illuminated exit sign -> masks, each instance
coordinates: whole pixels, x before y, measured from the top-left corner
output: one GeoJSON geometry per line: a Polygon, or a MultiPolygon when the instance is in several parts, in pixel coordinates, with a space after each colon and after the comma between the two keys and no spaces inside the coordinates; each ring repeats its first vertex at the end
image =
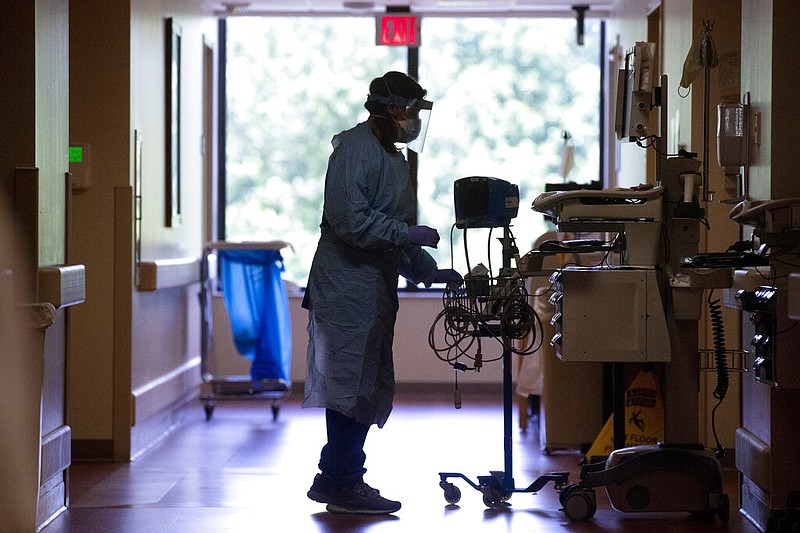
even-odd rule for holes
{"type": "Polygon", "coordinates": [[[420,17],[415,15],[403,14],[385,14],[376,17],[376,44],[380,45],[416,47],[420,45],[420,17]]]}

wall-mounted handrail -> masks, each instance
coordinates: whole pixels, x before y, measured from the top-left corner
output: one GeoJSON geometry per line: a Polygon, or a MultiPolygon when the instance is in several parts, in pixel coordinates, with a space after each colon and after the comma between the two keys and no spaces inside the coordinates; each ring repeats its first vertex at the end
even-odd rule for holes
{"type": "Polygon", "coordinates": [[[188,258],[165,259],[149,261],[142,261],[138,266],[138,279],[137,290],[142,291],[154,291],[160,289],[180,287],[200,282],[200,260],[195,257],[187,257],[188,258]]]}
{"type": "Polygon", "coordinates": [[[85,301],[86,294],[85,265],[67,265],[43,267],[38,268],[38,301],[43,302],[48,302],[57,308],[75,305],[85,301]]]}

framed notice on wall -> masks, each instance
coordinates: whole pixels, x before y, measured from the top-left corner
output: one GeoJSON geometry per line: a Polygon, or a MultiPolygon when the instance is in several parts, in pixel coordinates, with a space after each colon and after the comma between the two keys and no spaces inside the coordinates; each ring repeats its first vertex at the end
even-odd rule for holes
{"type": "Polygon", "coordinates": [[[180,224],[181,206],[181,163],[180,159],[181,131],[181,31],[172,18],[167,18],[165,26],[165,160],[165,225],[170,228],[180,224]]]}

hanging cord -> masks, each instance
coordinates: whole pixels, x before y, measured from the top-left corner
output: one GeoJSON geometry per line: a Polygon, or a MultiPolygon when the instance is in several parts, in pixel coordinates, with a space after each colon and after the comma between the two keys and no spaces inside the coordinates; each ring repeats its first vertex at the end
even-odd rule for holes
{"type": "Polygon", "coordinates": [[[712,429],[717,448],[715,454],[719,459],[725,455],[725,449],[721,444],[717,434],[716,425],[716,412],[727,394],[729,383],[724,328],[721,306],[719,298],[712,300],[713,290],[708,293],[707,300],[711,322],[713,346],[717,379],[717,384],[712,396],[718,400],[712,411],[712,429]]]}
{"type": "Polygon", "coordinates": [[[450,254],[451,260],[450,264],[451,268],[455,269],[454,258],[454,231],[456,227],[455,223],[451,225],[450,232],[450,241],[449,245],[450,249],[450,254]]]}

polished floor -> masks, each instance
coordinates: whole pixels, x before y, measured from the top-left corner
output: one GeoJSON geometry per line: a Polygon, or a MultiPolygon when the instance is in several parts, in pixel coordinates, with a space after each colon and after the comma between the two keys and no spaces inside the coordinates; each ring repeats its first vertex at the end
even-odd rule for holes
{"type": "MultiPolygon", "coordinates": [[[[71,503],[69,509],[45,528],[43,533],[137,532],[367,532],[371,533],[465,531],[498,532],[708,532],[755,533],[759,530],[738,512],[737,473],[725,468],[725,490],[732,500],[729,523],[698,518],[687,513],[629,514],[613,510],[603,489],[597,490],[597,512],[589,522],[571,522],[561,510],[552,482],[537,493],[519,492],[512,495],[507,506],[499,509],[485,507],[482,494],[461,480],[453,480],[463,494],[458,504],[447,504],[438,483],[440,471],[462,472],[473,481],[493,470],[503,470],[503,411],[500,403],[463,395],[463,409],[457,410],[443,397],[399,397],[391,417],[384,429],[373,428],[367,440],[367,482],[388,497],[402,501],[403,508],[394,515],[381,517],[329,514],[321,504],[309,500],[305,494],[315,473],[319,450],[324,441],[324,416],[321,410],[302,410],[292,398],[284,404],[275,422],[269,405],[259,401],[220,401],[209,423],[200,404],[187,415],[187,421],[131,464],[74,464],[70,471],[71,503]]],[[[514,478],[517,487],[527,487],[543,472],[570,471],[570,479],[577,479],[579,455],[576,451],[545,455],[538,451],[537,433],[533,427],[527,432],[513,431],[514,478]]]]}

